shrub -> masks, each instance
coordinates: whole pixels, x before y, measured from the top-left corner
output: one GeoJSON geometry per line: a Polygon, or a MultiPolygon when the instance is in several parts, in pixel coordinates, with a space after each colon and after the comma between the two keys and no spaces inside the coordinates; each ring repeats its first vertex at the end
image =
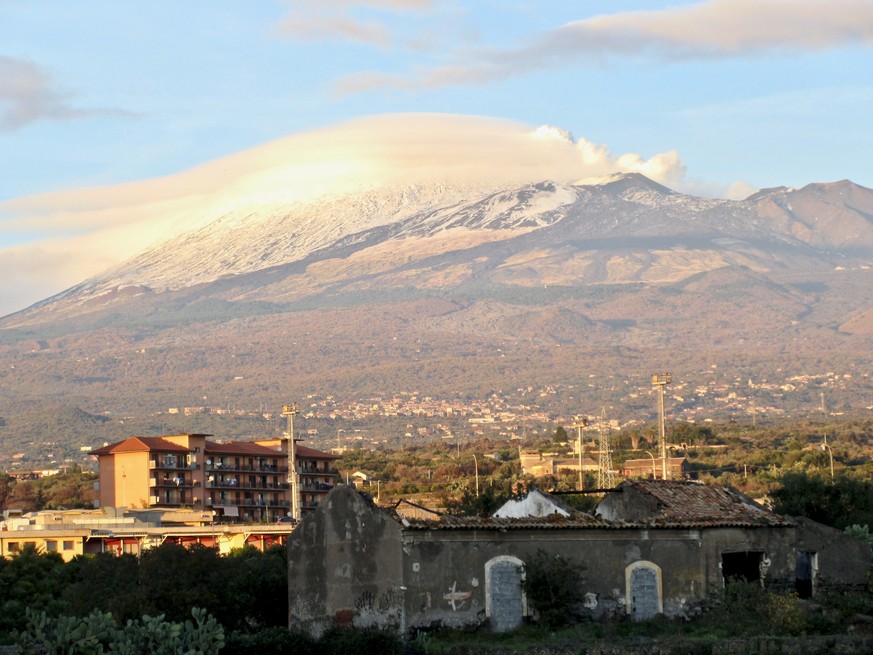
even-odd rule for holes
{"type": "Polygon", "coordinates": [[[281,655],[290,654],[297,655],[320,654],[324,652],[312,637],[302,632],[281,627],[265,628],[255,633],[234,632],[228,640],[226,648],[222,651],[222,655],[281,655]]]}
{"type": "Polygon", "coordinates": [[[539,549],[524,565],[522,587],[527,596],[528,601],[538,613],[540,622],[547,627],[553,628],[571,624],[578,619],[580,606],[584,600],[583,579],[583,565],[561,555],[554,555],[539,549]]]}
{"type": "Polygon", "coordinates": [[[356,629],[345,629],[334,627],[326,631],[319,641],[321,655],[345,655],[349,653],[378,653],[382,655],[400,655],[404,644],[396,634],[387,631],[374,628],[356,629]]]}

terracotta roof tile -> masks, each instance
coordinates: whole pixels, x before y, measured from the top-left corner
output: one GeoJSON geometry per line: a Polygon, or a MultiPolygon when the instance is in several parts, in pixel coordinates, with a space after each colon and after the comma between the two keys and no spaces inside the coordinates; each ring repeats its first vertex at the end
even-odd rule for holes
{"type": "Polygon", "coordinates": [[[708,527],[727,526],[744,527],[789,526],[794,525],[791,521],[760,506],[747,496],[734,488],[710,485],[688,481],[635,479],[624,481],[620,487],[631,486],[653,497],[659,504],[659,514],[643,521],[647,525],[662,527],[708,527]]]}
{"type": "Polygon", "coordinates": [[[580,512],[576,512],[568,517],[560,515],[551,515],[547,517],[504,518],[484,517],[461,517],[445,515],[438,520],[410,519],[403,519],[402,523],[406,529],[471,530],[502,530],[559,529],[602,528],[616,527],[609,522],[598,517],[580,512]]]}
{"type": "Polygon", "coordinates": [[[148,452],[152,451],[167,452],[189,452],[188,448],[168,441],[159,437],[141,437],[133,436],[121,441],[91,451],[90,455],[105,455],[126,452],[148,452]]]}
{"type": "Polygon", "coordinates": [[[282,456],[282,453],[276,449],[260,445],[250,442],[235,442],[215,443],[207,440],[205,448],[207,454],[226,454],[277,457],[282,456]]]}

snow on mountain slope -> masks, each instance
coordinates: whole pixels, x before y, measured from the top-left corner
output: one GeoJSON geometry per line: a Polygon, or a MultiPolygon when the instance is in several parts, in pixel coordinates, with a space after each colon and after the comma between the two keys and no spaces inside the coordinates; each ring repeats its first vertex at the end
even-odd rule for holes
{"type": "Polygon", "coordinates": [[[677,193],[639,174],[626,174],[583,185],[546,181],[513,186],[459,181],[375,186],[298,202],[274,202],[237,207],[194,230],[175,236],[101,275],[41,304],[56,308],[129,296],[137,293],[171,291],[222,281],[224,291],[212,291],[227,300],[295,300],[319,294],[329,288],[361,291],[368,288],[449,288],[483,275],[493,283],[535,287],[542,284],[675,283],[702,272],[737,266],[762,273],[796,267],[833,268],[836,261],[826,246],[846,241],[846,229],[853,230],[857,245],[866,243],[865,224],[873,233],[873,224],[863,218],[873,214],[873,195],[862,187],[825,185],[799,192],[777,190],[742,201],[704,199],[677,193]],[[787,215],[773,212],[772,207],[788,207],[793,202],[803,210],[787,215]],[[275,271],[259,282],[258,271],[275,271]],[[823,207],[829,210],[823,218],[816,215],[823,207]],[[850,207],[841,207],[842,198],[848,199],[850,207]],[[294,270],[281,268],[298,262],[294,270]]]}

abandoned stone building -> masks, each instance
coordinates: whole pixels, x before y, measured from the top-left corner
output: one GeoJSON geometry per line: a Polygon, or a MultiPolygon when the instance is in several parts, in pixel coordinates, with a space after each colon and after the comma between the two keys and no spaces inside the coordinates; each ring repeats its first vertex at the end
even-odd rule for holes
{"type": "Polygon", "coordinates": [[[681,481],[629,480],[604,496],[595,515],[580,513],[520,518],[440,517],[436,519],[408,519],[374,505],[369,498],[350,487],[336,487],[289,539],[289,622],[316,634],[332,623],[389,628],[400,632],[437,626],[460,627],[487,625],[494,631],[509,630],[521,624],[532,613],[520,586],[524,563],[539,550],[568,558],[584,567],[585,610],[597,618],[626,616],[639,621],[662,615],[679,618],[693,613],[712,591],[724,588],[725,579],[735,575],[771,588],[793,588],[803,595],[813,595],[822,588],[864,585],[871,558],[869,544],[810,521],[784,518],[765,509],[735,490],[681,481]]]}

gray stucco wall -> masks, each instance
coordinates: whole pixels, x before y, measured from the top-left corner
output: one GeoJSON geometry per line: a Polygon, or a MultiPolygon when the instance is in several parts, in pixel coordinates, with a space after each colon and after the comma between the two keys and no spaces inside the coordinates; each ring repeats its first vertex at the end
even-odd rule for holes
{"type": "Polygon", "coordinates": [[[584,566],[586,609],[596,617],[622,615],[628,612],[629,578],[635,566],[650,566],[658,575],[660,611],[669,616],[687,616],[713,591],[722,589],[721,552],[725,550],[764,551],[767,565],[765,581],[781,586],[793,581],[793,557],[785,553],[793,537],[793,530],[768,528],[749,530],[729,528],[714,530],[654,530],[624,529],[468,531],[448,530],[409,530],[404,533],[404,578],[407,591],[407,627],[424,627],[437,623],[450,626],[482,624],[487,621],[487,584],[486,567],[489,561],[499,557],[528,561],[538,549],[570,559],[584,566]]]}
{"type": "Polygon", "coordinates": [[[329,622],[390,628],[397,631],[442,626],[512,625],[510,614],[527,613],[528,608],[513,595],[494,595],[493,580],[512,581],[513,572],[540,549],[584,565],[585,611],[596,617],[621,616],[632,610],[642,617],[652,610],[673,617],[692,615],[709,594],[724,587],[722,565],[724,553],[757,553],[765,587],[793,588],[796,574],[796,553],[799,548],[816,552],[820,578],[851,584],[864,582],[870,559],[870,546],[817,524],[803,531],[790,527],[680,529],[600,528],[418,529],[407,527],[348,487],[339,487],[332,491],[318,510],[306,518],[289,540],[289,622],[318,634],[329,622]],[[503,612],[498,622],[490,619],[495,611],[503,612]],[[641,580],[648,585],[630,588],[641,580]]]}

